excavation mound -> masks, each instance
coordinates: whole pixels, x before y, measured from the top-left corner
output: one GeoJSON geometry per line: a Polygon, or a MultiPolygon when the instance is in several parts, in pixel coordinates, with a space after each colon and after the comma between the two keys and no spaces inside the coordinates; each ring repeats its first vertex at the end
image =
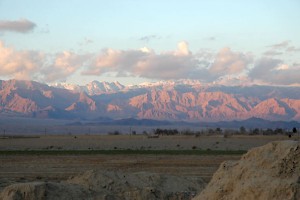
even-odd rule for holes
{"type": "Polygon", "coordinates": [[[104,170],[100,171],[91,170],[70,178],[66,181],[58,183],[54,182],[34,182],[13,184],[5,188],[0,194],[0,200],[48,200],[70,200],[108,200],[120,200],[122,199],[129,200],[133,199],[138,200],[150,199],[148,200],[158,200],[166,199],[173,200],[188,200],[195,196],[205,185],[201,178],[193,177],[186,177],[163,174],[144,172],[137,172],[133,173],[121,171],[108,171],[104,170]]]}
{"type": "Polygon", "coordinates": [[[300,199],[300,147],[298,141],[280,141],[270,143],[261,147],[255,148],[246,153],[239,161],[227,161],[223,162],[213,176],[210,182],[207,186],[195,199],[198,200],[219,200],[250,199],[279,200],[300,199]]]}
{"type": "Polygon", "coordinates": [[[189,177],[182,177],[171,175],[143,172],[132,173],[120,171],[97,171],[91,170],[68,180],[68,183],[80,185],[82,187],[94,192],[94,197],[98,199],[134,199],[138,200],[149,199],[169,199],[184,200],[190,199],[196,195],[203,188],[205,184],[201,178],[189,177]]]}
{"type": "Polygon", "coordinates": [[[7,187],[0,194],[0,199],[3,200],[55,200],[59,199],[62,200],[67,200],[71,199],[74,200],[91,199],[91,195],[90,192],[84,189],[77,185],[67,184],[63,183],[47,182],[30,182],[28,183],[24,183],[14,184],[7,187]]]}

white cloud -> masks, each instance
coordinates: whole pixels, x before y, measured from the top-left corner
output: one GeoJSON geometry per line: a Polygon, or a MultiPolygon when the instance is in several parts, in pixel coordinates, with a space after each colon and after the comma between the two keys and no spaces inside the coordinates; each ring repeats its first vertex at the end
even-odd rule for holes
{"type": "Polygon", "coordinates": [[[109,49],[103,50],[92,65],[82,73],[88,75],[101,75],[105,73],[112,72],[116,73],[120,76],[134,76],[153,79],[199,79],[203,81],[213,81],[224,75],[234,75],[242,73],[247,67],[252,60],[251,56],[240,53],[233,52],[228,48],[221,49],[219,53],[213,59],[213,63],[207,59],[207,54],[200,53],[195,55],[189,50],[188,43],[183,41],[178,43],[176,50],[157,54],[152,50],[145,47],[139,50],[127,50],[125,51],[109,49]]]}
{"type": "Polygon", "coordinates": [[[290,69],[289,65],[285,64],[280,64],[282,65],[278,65],[275,69],[276,70],[289,70],[290,69]]]}
{"type": "Polygon", "coordinates": [[[142,47],[144,48],[140,48],[140,52],[141,51],[145,53],[153,53],[155,52],[151,49],[147,47],[142,47]]]}
{"type": "Polygon", "coordinates": [[[78,55],[74,53],[65,51],[54,55],[46,54],[36,51],[18,51],[12,48],[6,47],[2,41],[0,41],[0,76],[5,77],[19,79],[37,79],[43,81],[51,82],[56,81],[64,81],[75,72],[86,64],[84,63],[89,61],[89,55],[78,55]]]}
{"type": "Polygon", "coordinates": [[[180,42],[179,42],[177,46],[178,50],[176,54],[174,55],[179,55],[179,56],[181,55],[186,56],[190,54],[189,47],[188,48],[188,43],[184,41],[180,42]]]}
{"type": "Polygon", "coordinates": [[[4,46],[4,43],[0,41],[0,75],[19,79],[28,79],[32,78],[32,76],[39,67],[43,64],[42,61],[44,59],[44,55],[41,53],[34,51],[16,51],[12,48],[7,48],[9,47],[4,46]]]}
{"type": "Polygon", "coordinates": [[[219,51],[212,65],[209,69],[209,71],[211,75],[216,77],[220,77],[224,75],[230,75],[239,74],[243,72],[252,61],[252,57],[251,55],[247,55],[240,53],[236,52],[232,52],[230,48],[224,48],[219,51]]]}
{"type": "Polygon", "coordinates": [[[13,21],[11,20],[0,20],[0,31],[9,31],[22,33],[26,33],[32,30],[36,27],[36,24],[26,19],[21,19],[13,21]]]}
{"type": "Polygon", "coordinates": [[[96,75],[110,74],[121,77],[136,77],[160,80],[179,79],[195,79],[204,82],[214,82],[234,85],[244,81],[248,84],[250,82],[283,85],[300,84],[300,65],[296,63],[289,65],[282,60],[269,57],[262,58],[254,62],[254,66],[250,68],[254,58],[250,55],[239,52],[235,52],[228,48],[223,48],[217,53],[213,53],[205,51],[195,54],[190,51],[187,42],[180,42],[175,50],[167,52],[157,53],[153,50],[146,47],[136,50],[124,50],[104,49],[98,55],[94,54],[79,54],[69,51],[53,54],[47,54],[37,51],[21,51],[5,46],[0,40],[0,76],[4,77],[22,79],[32,79],[49,82],[66,81],[69,77],[78,72],[82,72],[82,75],[96,75]]]}
{"type": "Polygon", "coordinates": [[[152,50],[145,47],[139,50],[128,50],[124,51],[120,50],[107,49],[102,51],[95,60],[94,65],[90,66],[84,73],[90,75],[100,75],[107,72],[116,72],[120,76],[134,76],[157,79],[189,78],[191,71],[197,68],[198,61],[192,56],[188,48],[188,44],[185,42],[180,42],[178,45],[178,49],[174,51],[157,54],[152,50]]]}

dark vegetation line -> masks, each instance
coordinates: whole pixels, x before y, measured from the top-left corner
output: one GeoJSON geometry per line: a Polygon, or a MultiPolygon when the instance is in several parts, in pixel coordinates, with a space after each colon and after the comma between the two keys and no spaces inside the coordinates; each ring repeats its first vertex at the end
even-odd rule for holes
{"type": "Polygon", "coordinates": [[[248,151],[242,150],[188,150],[133,150],[127,149],[125,150],[2,150],[0,151],[0,155],[95,155],[99,154],[104,155],[241,155],[247,152],[248,151]]]}

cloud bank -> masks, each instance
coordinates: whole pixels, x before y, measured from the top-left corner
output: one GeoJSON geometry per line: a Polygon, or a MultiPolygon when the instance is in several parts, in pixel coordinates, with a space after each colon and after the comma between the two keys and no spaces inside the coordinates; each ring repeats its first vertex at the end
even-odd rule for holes
{"type": "Polygon", "coordinates": [[[254,66],[250,71],[248,75],[251,79],[255,80],[259,80],[266,83],[274,83],[280,85],[284,85],[299,84],[300,82],[300,65],[294,65],[290,66],[284,63],[282,60],[270,58],[262,58],[256,62],[254,66]]]}
{"type": "Polygon", "coordinates": [[[183,42],[178,43],[176,51],[165,52],[158,54],[151,49],[143,48],[139,50],[128,50],[124,51],[109,49],[103,50],[98,56],[93,64],[83,72],[86,75],[100,75],[109,72],[116,72],[120,76],[135,76],[153,79],[161,79],[165,80],[172,79],[199,79],[207,82],[214,81],[222,76],[230,74],[231,75],[242,73],[252,61],[252,57],[239,53],[232,52],[231,49],[227,48],[222,49],[218,52],[213,61],[208,60],[200,54],[195,55],[189,50],[188,43],[183,41],[183,42]]]}
{"type": "Polygon", "coordinates": [[[26,33],[32,30],[36,27],[36,24],[26,19],[20,19],[18,20],[13,21],[11,20],[0,20],[0,31],[4,32],[9,31],[13,32],[26,33]]]}
{"type": "MultiPolygon", "coordinates": [[[[158,53],[151,49],[145,47],[140,49],[119,50],[113,49],[103,49],[99,53],[89,54],[80,54],[68,51],[60,52],[53,54],[48,54],[37,51],[18,51],[13,48],[7,47],[0,40],[0,76],[9,78],[28,79],[33,79],[41,81],[50,82],[66,81],[71,76],[76,73],[81,72],[81,76],[101,76],[107,73],[122,77],[140,77],[158,80],[181,79],[195,79],[203,82],[236,83],[240,82],[242,84],[246,82],[280,85],[300,84],[300,65],[296,63],[289,64],[280,59],[276,59],[268,56],[255,59],[251,54],[233,51],[229,48],[223,48],[214,53],[204,51],[195,53],[190,52],[188,43],[184,41],[178,43],[177,48],[172,51],[158,53]]],[[[292,45],[277,45],[276,48],[288,48],[292,45]]]]}
{"type": "Polygon", "coordinates": [[[187,77],[191,77],[190,73],[195,70],[196,70],[198,61],[191,53],[188,48],[188,44],[185,42],[179,42],[177,50],[163,53],[159,54],[155,53],[152,49],[144,48],[137,50],[118,50],[108,49],[101,51],[95,60],[90,67],[86,69],[83,73],[87,75],[100,75],[104,73],[111,72],[116,72],[118,76],[137,76],[146,78],[157,79],[173,79],[187,77]]]}

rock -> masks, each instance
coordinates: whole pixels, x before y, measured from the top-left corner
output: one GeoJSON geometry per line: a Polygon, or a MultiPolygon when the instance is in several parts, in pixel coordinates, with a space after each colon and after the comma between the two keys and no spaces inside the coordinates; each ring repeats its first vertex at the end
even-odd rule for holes
{"type": "Polygon", "coordinates": [[[266,199],[279,200],[300,199],[300,147],[298,142],[294,141],[277,141],[251,150],[247,153],[238,161],[226,161],[222,163],[210,182],[207,186],[194,200],[204,200],[216,199],[220,200],[247,199],[266,199]]]}

